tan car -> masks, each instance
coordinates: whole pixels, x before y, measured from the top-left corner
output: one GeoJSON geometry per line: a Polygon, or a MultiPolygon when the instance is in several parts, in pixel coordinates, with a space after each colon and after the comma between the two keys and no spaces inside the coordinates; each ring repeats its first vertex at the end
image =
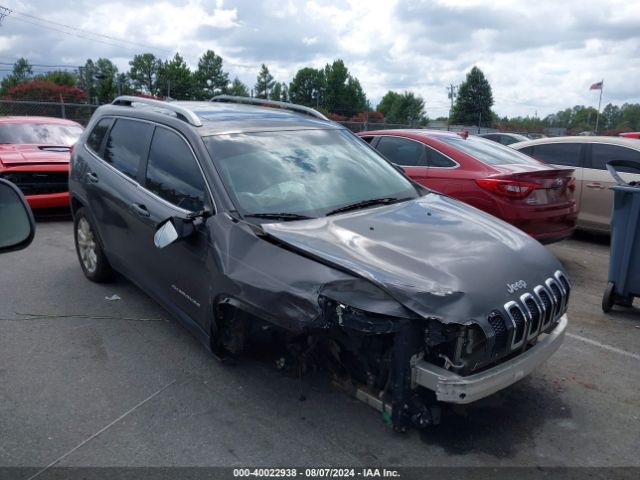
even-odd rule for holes
{"type": "Polygon", "coordinates": [[[638,170],[624,169],[620,170],[625,181],[640,181],[640,141],[626,138],[597,136],[575,136],[565,137],[544,138],[511,144],[510,146],[539,160],[559,166],[569,166],[575,169],[576,185],[575,197],[579,206],[578,228],[600,232],[610,232],[610,219],[613,203],[613,192],[608,188],[616,183],[606,168],[606,163],[612,160],[632,160],[638,163],[638,170]]]}

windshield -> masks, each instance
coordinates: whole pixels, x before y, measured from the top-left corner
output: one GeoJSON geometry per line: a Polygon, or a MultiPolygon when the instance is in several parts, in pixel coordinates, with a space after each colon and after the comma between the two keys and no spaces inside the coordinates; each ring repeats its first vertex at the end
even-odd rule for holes
{"type": "Polygon", "coordinates": [[[448,144],[475,158],[480,161],[489,165],[528,164],[541,165],[539,162],[513,149],[490,140],[475,136],[470,136],[466,139],[459,136],[443,136],[438,136],[438,140],[448,144]]]}
{"type": "Polygon", "coordinates": [[[336,129],[319,130],[280,131],[218,135],[204,138],[206,145],[226,184],[227,188],[244,214],[266,213],[285,213],[312,216],[325,215],[335,208],[366,200],[381,198],[414,198],[418,196],[412,184],[385,160],[348,132],[336,129]]]}
{"type": "Polygon", "coordinates": [[[60,145],[69,146],[75,143],[82,133],[82,128],[75,125],[49,124],[37,123],[17,123],[15,124],[0,124],[0,144],[30,144],[53,145],[60,145]]]}

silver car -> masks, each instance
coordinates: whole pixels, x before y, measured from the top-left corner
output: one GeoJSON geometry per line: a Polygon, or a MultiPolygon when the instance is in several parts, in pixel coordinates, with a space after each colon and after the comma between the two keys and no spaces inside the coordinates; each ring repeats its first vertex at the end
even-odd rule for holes
{"type": "Polygon", "coordinates": [[[638,162],[639,170],[621,169],[622,177],[627,181],[640,181],[640,140],[600,136],[575,136],[567,137],[544,138],[520,142],[509,146],[545,162],[560,166],[569,166],[575,169],[576,185],[575,197],[579,206],[578,228],[605,233],[610,231],[610,219],[613,203],[613,192],[608,188],[615,183],[606,168],[606,163],[612,160],[632,160],[638,162]]]}

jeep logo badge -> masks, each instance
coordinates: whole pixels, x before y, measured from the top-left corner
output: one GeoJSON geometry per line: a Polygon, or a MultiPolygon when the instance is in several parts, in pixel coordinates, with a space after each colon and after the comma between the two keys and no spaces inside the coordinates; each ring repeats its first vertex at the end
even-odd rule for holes
{"type": "Polygon", "coordinates": [[[519,280],[519,281],[509,284],[507,284],[507,290],[509,294],[511,294],[516,292],[519,290],[524,289],[528,286],[524,280],[519,280]]]}

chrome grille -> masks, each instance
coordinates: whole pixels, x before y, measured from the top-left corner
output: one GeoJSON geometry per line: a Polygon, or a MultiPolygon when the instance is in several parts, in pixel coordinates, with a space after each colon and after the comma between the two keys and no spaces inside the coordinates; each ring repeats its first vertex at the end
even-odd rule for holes
{"type": "Polygon", "coordinates": [[[546,332],[566,311],[569,293],[571,288],[567,278],[562,272],[557,271],[542,284],[534,287],[532,293],[528,292],[521,295],[518,301],[510,301],[503,306],[506,317],[496,311],[489,315],[488,320],[495,334],[494,355],[496,351],[507,346],[506,336],[511,338],[510,350],[516,350],[535,338],[541,333],[546,332]],[[505,319],[507,323],[505,332],[505,319]]]}
{"type": "Polygon", "coordinates": [[[526,306],[530,322],[529,323],[529,328],[527,336],[528,340],[533,338],[539,333],[542,316],[542,309],[531,294],[528,293],[521,296],[522,303],[526,306]]]}
{"type": "Polygon", "coordinates": [[[511,346],[512,350],[522,345],[525,339],[525,334],[527,326],[527,318],[524,314],[522,309],[517,302],[510,302],[504,307],[512,323],[513,327],[511,346]]]}

